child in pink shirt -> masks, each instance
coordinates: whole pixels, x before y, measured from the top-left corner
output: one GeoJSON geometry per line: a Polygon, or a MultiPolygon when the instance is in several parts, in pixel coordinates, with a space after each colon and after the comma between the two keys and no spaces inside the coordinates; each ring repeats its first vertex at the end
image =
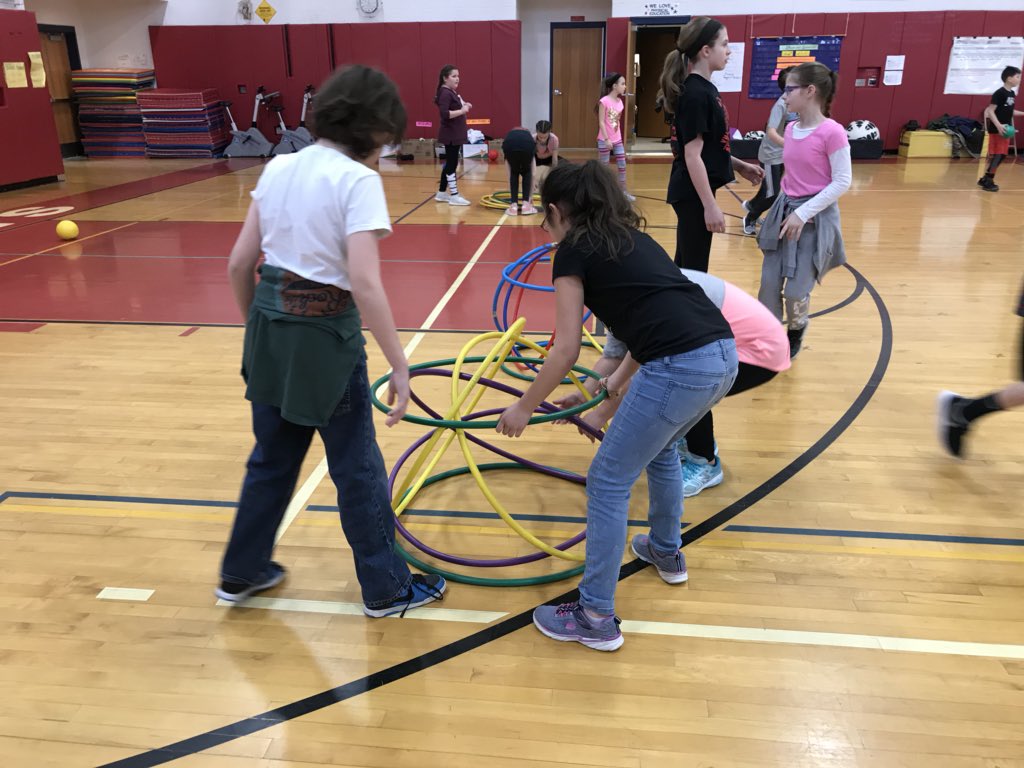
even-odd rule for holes
{"type": "Polygon", "coordinates": [[[607,164],[613,152],[618,169],[619,186],[632,203],[636,198],[627,192],[626,183],[626,160],[623,142],[622,124],[625,108],[623,97],[626,91],[625,77],[614,71],[603,80],[603,95],[594,109],[598,115],[599,129],[597,139],[599,158],[602,164],[607,164]]]}
{"type": "Polygon", "coordinates": [[[845,129],[829,117],[829,110],[835,91],[837,75],[819,62],[798,65],[790,70],[784,92],[788,110],[797,114],[800,119],[786,126],[782,160],[786,170],[781,185],[782,190],[768,214],[758,237],[758,243],[764,255],[759,300],[787,325],[792,357],[799,352],[808,321],[810,292],[829,270],[846,262],[837,200],[851,186],[852,172],[849,145],[845,129]]]}

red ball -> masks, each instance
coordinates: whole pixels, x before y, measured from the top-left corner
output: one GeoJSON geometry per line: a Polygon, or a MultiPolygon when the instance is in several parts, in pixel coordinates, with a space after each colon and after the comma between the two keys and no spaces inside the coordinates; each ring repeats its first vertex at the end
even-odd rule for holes
{"type": "Polygon", "coordinates": [[[488,153],[488,157],[491,162],[496,162],[498,158],[498,154],[499,154],[497,150],[492,149],[488,153]]]}

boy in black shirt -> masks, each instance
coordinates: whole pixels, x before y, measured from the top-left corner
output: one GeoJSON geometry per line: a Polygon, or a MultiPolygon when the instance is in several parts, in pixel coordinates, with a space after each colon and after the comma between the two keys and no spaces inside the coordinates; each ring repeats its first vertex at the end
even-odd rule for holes
{"type": "Polygon", "coordinates": [[[1013,89],[1017,88],[1021,81],[1021,69],[1009,65],[1002,72],[1003,87],[994,92],[984,115],[989,140],[988,165],[984,175],[977,183],[985,191],[996,192],[1000,189],[993,180],[999,165],[1008,153],[1009,147],[1009,140],[1013,133],[1013,120],[1015,116],[1024,115],[1024,113],[1014,109],[1016,95],[1013,89]]]}

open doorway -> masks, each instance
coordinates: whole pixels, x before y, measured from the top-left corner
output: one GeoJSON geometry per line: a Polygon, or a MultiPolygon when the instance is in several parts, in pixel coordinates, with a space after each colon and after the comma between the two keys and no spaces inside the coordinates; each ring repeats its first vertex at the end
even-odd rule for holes
{"type": "Polygon", "coordinates": [[[674,48],[678,34],[678,27],[653,26],[637,28],[636,36],[635,69],[637,74],[636,89],[636,97],[635,132],[638,142],[643,139],[668,140],[669,128],[664,119],[664,113],[658,114],[655,109],[656,98],[660,88],[660,78],[665,57],[674,48]]]}
{"type": "Polygon", "coordinates": [[[40,24],[38,28],[43,63],[62,155],[63,158],[79,156],[84,154],[78,122],[77,109],[72,97],[71,72],[81,68],[81,64],[75,27],[40,24]]]}
{"type": "Polygon", "coordinates": [[[690,20],[686,15],[659,18],[631,18],[627,40],[627,61],[631,62],[627,76],[627,88],[631,95],[635,94],[634,107],[629,122],[630,152],[661,154],[670,152],[668,140],[670,129],[663,114],[655,111],[657,95],[660,89],[660,78],[665,58],[674,47],[681,26],[690,20]]]}

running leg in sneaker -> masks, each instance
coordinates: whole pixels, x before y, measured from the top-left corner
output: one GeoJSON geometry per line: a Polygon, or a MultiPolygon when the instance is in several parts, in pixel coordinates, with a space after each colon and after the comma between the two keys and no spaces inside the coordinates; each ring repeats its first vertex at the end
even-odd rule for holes
{"type": "Polygon", "coordinates": [[[963,457],[964,439],[970,428],[970,424],[962,413],[963,405],[968,400],[950,391],[942,391],[939,395],[937,401],[937,430],[940,444],[945,451],[955,457],[959,458],[963,457]]]}

